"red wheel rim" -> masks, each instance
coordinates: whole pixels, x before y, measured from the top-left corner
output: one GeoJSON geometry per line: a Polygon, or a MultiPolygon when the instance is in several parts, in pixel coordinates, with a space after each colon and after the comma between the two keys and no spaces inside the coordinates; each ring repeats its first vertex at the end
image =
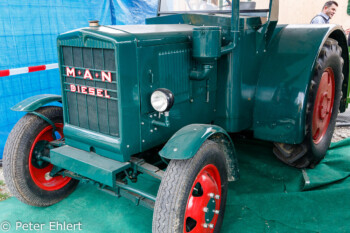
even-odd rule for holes
{"type": "MultiPolygon", "coordinates": [[[[62,188],[70,182],[71,178],[69,177],[58,176],[52,177],[48,176],[53,167],[52,163],[41,169],[35,167],[32,163],[32,158],[35,145],[40,141],[47,141],[49,142],[54,140],[52,135],[53,131],[53,127],[50,125],[43,129],[37,136],[34,141],[30,150],[29,159],[29,169],[31,177],[35,184],[39,187],[44,190],[51,191],[58,190],[62,188]]],[[[56,123],[55,125],[57,129],[57,133],[63,137],[63,123],[56,123]]]]}
{"type": "Polygon", "coordinates": [[[332,68],[328,67],[323,73],[321,78],[316,97],[313,111],[312,128],[312,135],[313,141],[316,145],[321,142],[325,135],[330,122],[331,117],[333,108],[335,91],[335,86],[334,73],[332,68]]]}
{"type": "Polygon", "coordinates": [[[190,232],[193,233],[212,233],[215,228],[220,210],[221,198],[221,178],[218,170],[215,165],[209,164],[204,167],[199,173],[196,178],[192,186],[191,190],[186,207],[184,219],[184,233],[190,232]]]}

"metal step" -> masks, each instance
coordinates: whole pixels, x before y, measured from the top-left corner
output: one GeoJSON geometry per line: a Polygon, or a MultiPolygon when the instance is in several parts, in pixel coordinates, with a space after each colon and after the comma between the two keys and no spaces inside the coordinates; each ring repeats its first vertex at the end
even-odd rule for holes
{"type": "Polygon", "coordinates": [[[50,152],[50,162],[54,165],[65,169],[80,175],[91,179],[112,187],[116,187],[116,174],[130,167],[132,165],[128,162],[121,162],[104,157],[97,154],[93,152],[89,152],[85,151],[66,145],[52,150],[50,152]]]}

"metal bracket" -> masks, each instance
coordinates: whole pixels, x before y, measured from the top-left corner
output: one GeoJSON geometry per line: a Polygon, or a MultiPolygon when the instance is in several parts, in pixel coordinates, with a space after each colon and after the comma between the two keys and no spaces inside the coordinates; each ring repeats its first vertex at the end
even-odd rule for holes
{"type": "Polygon", "coordinates": [[[157,167],[151,164],[147,163],[142,159],[134,157],[133,156],[130,160],[130,162],[136,167],[134,168],[140,172],[145,173],[151,176],[160,180],[163,178],[164,172],[164,171],[157,167]]]}
{"type": "MultiPolygon", "coordinates": [[[[115,188],[105,186],[100,183],[67,170],[63,170],[58,172],[58,174],[65,176],[71,177],[86,183],[91,183],[97,185],[99,185],[99,189],[117,197],[121,196],[126,198],[130,200],[135,204],[144,206],[152,210],[154,208],[154,204],[156,200],[156,196],[139,189],[130,186],[125,183],[120,181],[116,181],[115,188]]],[[[148,174],[156,178],[160,179],[163,177],[164,171],[152,165],[147,163],[142,159],[132,158],[133,163],[138,171],[148,174]]],[[[54,166],[55,171],[61,168],[57,167],[56,170],[54,166]]]]}
{"type": "MultiPolygon", "coordinates": [[[[162,127],[169,127],[170,125],[169,116],[169,112],[164,112],[164,119],[165,118],[164,120],[166,121],[163,122],[155,120],[152,121],[151,124],[162,127]]],[[[163,114],[162,112],[161,114],[160,112],[159,119],[161,115],[162,114],[163,114]]]]}
{"type": "Polygon", "coordinates": [[[272,38],[273,33],[278,21],[279,7],[279,0],[272,0],[270,1],[269,10],[269,17],[266,23],[258,30],[256,44],[257,51],[258,53],[265,52],[272,38]]]}
{"type": "Polygon", "coordinates": [[[140,205],[145,207],[153,211],[155,203],[155,198],[154,200],[148,199],[144,197],[133,192],[131,192],[127,190],[124,190],[118,186],[116,190],[111,190],[106,187],[104,188],[100,188],[100,190],[105,192],[111,195],[118,197],[123,197],[128,199],[133,202],[136,206],[140,205]]]}
{"type": "Polygon", "coordinates": [[[64,169],[62,168],[57,166],[53,166],[53,167],[50,173],[50,176],[53,177],[57,175],[58,175],[58,173],[62,170],[64,169]]]}
{"type": "Polygon", "coordinates": [[[54,139],[57,139],[55,134],[56,130],[57,130],[55,125],[50,119],[43,115],[39,113],[34,111],[30,111],[29,113],[33,114],[39,117],[48,123],[53,127],[53,135],[52,135],[54,139]]]}

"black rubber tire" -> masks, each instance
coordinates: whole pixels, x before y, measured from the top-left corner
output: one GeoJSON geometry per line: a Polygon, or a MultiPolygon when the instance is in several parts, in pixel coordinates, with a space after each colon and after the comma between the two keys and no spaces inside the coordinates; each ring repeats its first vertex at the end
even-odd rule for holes
{"type": "Polygon", "coordinates": [[[315,66],[314,76],[309,86],[309,94],[306,112],[306,135],[303,143],[299,145],[286,145],[288,144],[280,145],[276,144],[274,152],[279,159],[288,165],[299,168],[314,167],[324,158],[331,142],[336,123],[336,119],[339,112],[340,101],[342,94],[342,83],[344,79],[343,73],[342,71],[344,62],[341,56],[342,50],[337,41],[329,38],[326,41],[320,53],[315,66]],[[316,96],[320,83],[323,72],[329,67],[334,71],[335,91],[333,108],[329,124],[325,134],[321,141],[317,144],[314,143],[312,136],[312,121],[314,112],[313,112],[316,96]],[[293,151],[296,153],[288,153],[288,151],[293,151]],[[283,153],[282,147],[286,148],[283,153]]]}
{"type": "MultiPolygon", "coordinates": [[[[79,181],[72,179],[70,182],[60,189],[53,191],[49,191],[42,189],[34,183],[29,171],[29,153],[35,138],[36,138],[43,129],[49,125],[46,121],[33,114],[28,113],[18,121],[10,133],[5,146],[3,158],[3,165],[5,182],[13,196],[17,198],[21,201],[29,205],[43,207],[53,205],[66,197],[75,190],[75,189],[79,181]]],[[[63,123],[63,117],[62,108],[54,106],[49,106],[38,109],[37,112],[45,116],[55,123],[63,123]]]]}
{"type": "Polygon", "coordinates": [[[218,144],[212,141],[206,141],[201,147],[193,158],[186,160],[171,160],[167,168],[159,189],[154,210],[152,232],[155,233],[183,233],[185,210],[192,186],[197,176],[203,167],[209,164],[215,165],[219,172],[221,179],[221,195],[220,211],[214,232],[219,233],[221,227],[224,215],[227,195],[228,181],[225,156],[223,151],[219,148],[218,144]]]}

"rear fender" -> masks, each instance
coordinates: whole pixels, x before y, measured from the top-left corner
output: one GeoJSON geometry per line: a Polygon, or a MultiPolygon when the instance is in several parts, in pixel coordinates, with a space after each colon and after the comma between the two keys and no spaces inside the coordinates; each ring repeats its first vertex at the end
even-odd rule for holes
{"type": "Polygon", "coordinates": [[[349,77],[349,57],[345,34],[341,27],[336,25],[322,24],[324,25],[282,25],[277,27],[274,35],[265,55],[261,68],[256,94],[253,117],[254,121],[253,126],[254,136],[260,139],[291,144],[298,144],[302,142],[305,136],[306,108],[309,91],[309,86],[314,73],[316,61],[323,46],[328,37],[337,40],[342,50],[342,57],[344,61],[343,72],[345,79],[343,83],[343,96],[341,100],[340,110],[344,111],[346,107],[346,100],[349,77]]]}
{"type": "Polygon", "coordinates": [[[203,143],[207,140],[211,140],[217,142],[221,149],[224,153],[227,161],[227,169],[228,173],[229,181],[233,181],[239,178],[239,173],[237,160],[235,151],[234,146],[231,139],[225,130],[220,127],[215,125],[197,124],[192,124],[184,127],[177,131],[169,140],[159,153],[161,157],[168,159],[182,160],[187,159],[193,158],[203,143]]]}

